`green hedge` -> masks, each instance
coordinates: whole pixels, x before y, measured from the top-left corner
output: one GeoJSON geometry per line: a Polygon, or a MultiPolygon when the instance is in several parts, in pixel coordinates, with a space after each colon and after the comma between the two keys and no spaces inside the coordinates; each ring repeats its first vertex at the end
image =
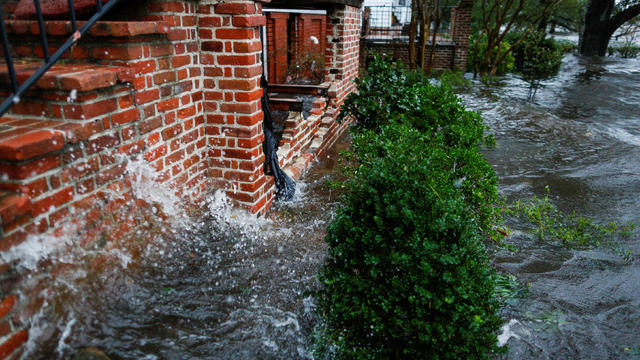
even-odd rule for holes
{"type": "Polygon", "coordinates": [[[358,80],[359,94],[350,96],[343,109],[344,114],[355,116],[353,148],[354,167],[350,170],[342,206],[327,231],[328,257],[320,275],[323,289],[317,293],[318,306],[327,326],[324,332],[334,347],[336,359],[483,359],[498,349],[495,334],[501,323],[494,294],[495,274],[489,263],[482,241],[490,235],[497,218],[494,205],[497,196],[495,175],[478,149],[491,140],[486,135],[479,115],[465,110],[450,89],[430,84],[425,77],[403,72],[398,65],[377,58],[365,79],[358,80]],[[398,84],[398,79],[409,80],[398,84]]]}
{"type": "MultiPolygon", "coordinates": [[[[546,79],[555,76],[561,67],[563,55],[563,48],[554,38],[547,38],[545,32],[532,32],[525,37],[517,46],[514,46],[512,50],[515,61],[515,71],[521,74],[525,80],[537,80],[546,79]]],[[[517,32],[512,34],[512,38],[519,38],[523,35],[517,32]]]]}

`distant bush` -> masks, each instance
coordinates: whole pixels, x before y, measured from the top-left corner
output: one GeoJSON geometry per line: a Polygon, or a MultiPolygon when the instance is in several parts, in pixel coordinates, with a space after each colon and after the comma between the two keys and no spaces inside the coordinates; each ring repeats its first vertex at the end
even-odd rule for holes
{"type": "MultiPolygon", "coordinates": [[[[527,35],[520,43],[513,47],[512,51],[514,58],[514,70],[519,73],[527,80],[537,80],[546,79],[556,75],[561,66],[563,54],[561,46],[552,38],[547,38],[545,32],[534,32],[527,35]]],[[[520,38],[520,33],[515,35],[520,38]]]]}
{"type": "Polygon", "coordinates": [[[478,149],[492,140],[483,133],[485,128],[478,114],[467,111],[448,87],[430,84],[423,76],[406,73],[392,63],[377,58],[367,77],[358,80],[360,93],[351,95],[343,107],[344,116],[352,116],[355,120],[352,158],[355,162],[344,185],[346,190],[342,205],[327,230],[328,257],[320,276],[323,289],[317,293],[318,307],[327,327],[323,332],[333,345],[333,357],[341,359],[484,359],[498,350],[495,334],[502,322],[497,314],[499,305],[495,296],[495,273],[489,264],[482,240],[489,236],[497,219],[495,174],[478,149]],[[401,93],[407,99],[397,99],[401,93]]]}
{"type": "Polygon", "coordinates": [[[455,90],[466,89],[470,87],[472,83],[469,79],[465,78],[463,72],[457,71],[446,70],[439,74],[438,79],[443,85],[448,86],[455,90]]]}
{"type": "Polygon", "coordinates": [[[617,53],[620,57],[625,58],[636,58],[640,52],[640,46],[629,43],[630,44],[626,44],[617,46],[608,46],[608,52],[609,56],[613,56],[617,53]]]}
{"type": "Polygon", "coordinates": [[[562,53],[571,53],[575,52],[579,49],[578,48],[577,44],[569,40],[556,40],[557,44],[560,46],[562,53]]]}
{"type": "MultiPolygon", "coordinates": [[[[476,34],[471,36],[467,59],[467,69],[471,70],[477,68],[487,54],[487,39],[485,34],[480,35],[476,34]]],[[[512,71],[514,66],[514,59],[510,51],[505,57],[503,61],[498,65],[498,69],[496,69],[495,75],[503,75],[512,71]]],[[[504,41],[500,43],[500,51],[494,51],[492,56],[496,57],[498,53],[504,53],[508,48],[510,46],[508,42],[504,41]]],[[[494,63],[494,59],[490,59],[490,64],[494,63]]],[[[486,69],[488,73],[493,69],[486,69]]]]}

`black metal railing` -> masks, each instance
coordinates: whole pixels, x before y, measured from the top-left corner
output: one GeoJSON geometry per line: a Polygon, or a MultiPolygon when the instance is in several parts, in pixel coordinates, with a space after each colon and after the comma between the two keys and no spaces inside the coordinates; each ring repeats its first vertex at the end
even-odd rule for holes
{"type": "Polygon", "coordinates": [[[25,81],[21,84],[18,84],[14,63],[12,56],[7,30],[4,19],[4,13],[0,5],[0,29],[2,37],[2,43],[7,67],[12,88],[12,93],[8,98],[4,100],[0,106],[0,116],[4,115],[11,107],[14,104],[20,101],[21,96],[45,74],[87,31],[121,0],[111,0],[104,4],[102,0],[96,0],[97,10],[95,14],[78,30],[75,11],[73,0],[68,0],[73,33],[58,50],[50,55],[49,46],[40,0],[34,0],[34,4],[37,16],[38,25],[41,38],[41,44],[44,55],[44,63],[25,81]]]}
{"type": "MultiPolygon", "coordinates": [[[[411,6],[393,5],[394,6],[378,5],[363,8],[363,35],[366,39],[373,40],[408,40],[409,36],[409,25],[411,21],[412,10],[411,6]]],[[[441,6],[442,21],[437,31],[438,35],[445,36],[449,33],[449,29],[452,6],[441,6]]]]}

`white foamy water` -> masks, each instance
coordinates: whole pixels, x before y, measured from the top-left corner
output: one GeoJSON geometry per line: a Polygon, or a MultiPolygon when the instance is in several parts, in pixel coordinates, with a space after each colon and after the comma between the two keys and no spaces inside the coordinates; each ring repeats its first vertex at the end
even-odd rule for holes
{"type": "Polygon", "coordinates": [[[520,337],[514,332],[513,328],[516,324],[517,325],[521,323],[519,321],[515,319],[511,319],[508,323],[504,324],[501,329],[501,334],[498,335],[498,345],[501,347],[506,345],[509,339],[514,338],[519,339],[520,337]]]}
{"type": "Polygon", "coordinates": [[[611,127],[607,129],[607,134],[613,137],[618,140],[631,145],[640,147],[640,135],[635,135],[631,133],[624,129],[616,127],[611,127]]]}

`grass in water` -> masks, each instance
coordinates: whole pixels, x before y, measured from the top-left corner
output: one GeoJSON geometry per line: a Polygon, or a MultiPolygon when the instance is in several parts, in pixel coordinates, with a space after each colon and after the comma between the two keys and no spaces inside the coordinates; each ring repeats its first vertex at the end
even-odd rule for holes
{"type": "MultiPolygon", "coordinates": [[[[559,241],[568,246],[587,248],[600,246],[606,240],[607,245],[614,246],[613,239],[619,238],[628,239],[639,223],[630,222],[621,225],[616,222],[611,222],[604,224],[595,223],[591,218],[577,215],[575,212],[565,213],[558,209],[549,199],[549,189],[547,185],[545,197],[539,198],[535,194],[531,200],[519,201],[505,207],[503,213],[504,217],[512,217],[529,224],[537,237],[541,240],[550,240],[559,241]]],[[[630,256],[630,250],[623,251],[625,256],[630,256]]]]}

